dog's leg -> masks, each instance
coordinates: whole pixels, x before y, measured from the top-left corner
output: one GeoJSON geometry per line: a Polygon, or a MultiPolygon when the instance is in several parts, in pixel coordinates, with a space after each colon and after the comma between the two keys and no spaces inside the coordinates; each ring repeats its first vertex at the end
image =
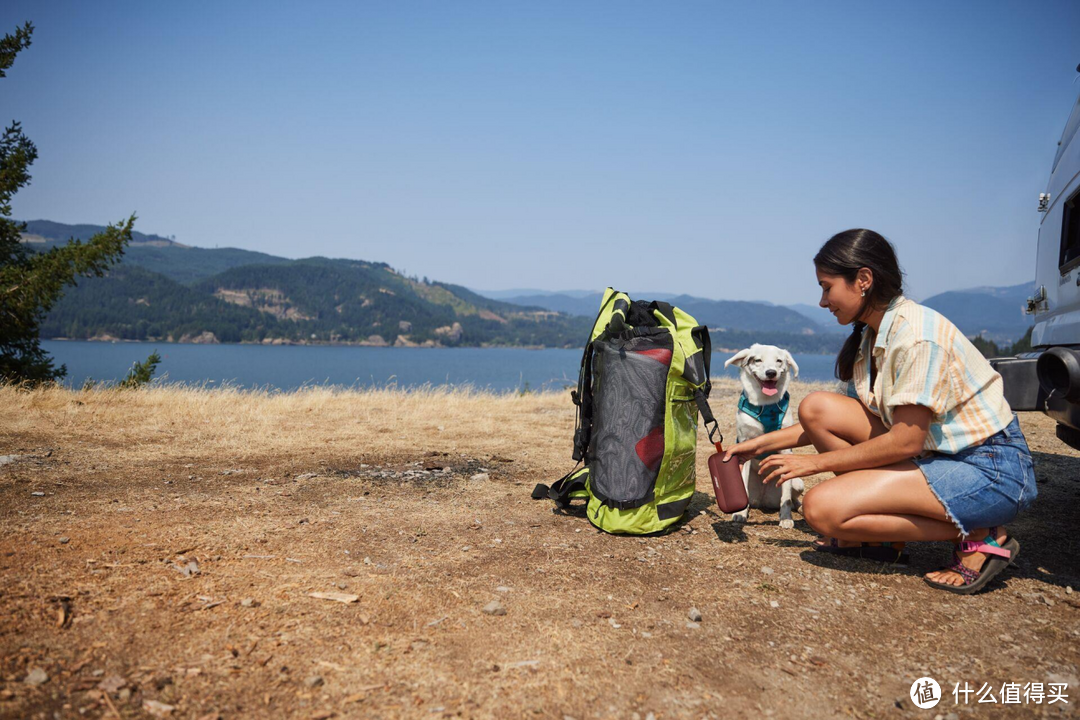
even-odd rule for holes
{"type": "Polygon", "coordinates": [[[786,529],[790,529],[794,527],[794,522],[792,518],[792,481],[787,481],[781,484],[781,501],[779,511],[779,527],[786,529]]]}
{"type": "MultiPolygon", "coordinates": [[[[745,487],[749,498],[749,477],[753,460],[747,460],[742,466],[741,470],[744,484],[744,489],[745,487]]],[[[747,522],[750,506],[740,512],[732,513],[731,522],[742,523],[747,522]]]]}
{"type": "Polygon", "coordinates": [[[802,503],[801,502],[801,497],[805,490],[805,484],[801,478],[794,478],[790,481],[792,492],[792,509],[797,512],[801,512],[802,503]]]}

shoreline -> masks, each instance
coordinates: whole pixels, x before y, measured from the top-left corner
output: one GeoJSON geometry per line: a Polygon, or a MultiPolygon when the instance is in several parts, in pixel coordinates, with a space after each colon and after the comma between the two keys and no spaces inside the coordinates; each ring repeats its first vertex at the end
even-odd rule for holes
{"type": "MultiPolygon", "coordinates": [[[[202,342],[167,340],[134,340],[115,338],[85,338],[49,337],[40,340],[52,342],[86,342],[107,344],[186,345],[258,346],[263,347],[359,347],[391,350],[396,349],[428,349],[441,350],[486,349],[553,350],[583,350],[582,346],[508,345],[465,345],[449,346],[438,344],[410,344],[406,345],[378,344],[363,342],[322,342],[300,341],[260,342],[202,342]]],[[[713,354],[737,353],[741,348],[713,347],[713,354]]],[[[834,353],[792,352],[798,355],[820,357],[834,357],[834,353]]]]}

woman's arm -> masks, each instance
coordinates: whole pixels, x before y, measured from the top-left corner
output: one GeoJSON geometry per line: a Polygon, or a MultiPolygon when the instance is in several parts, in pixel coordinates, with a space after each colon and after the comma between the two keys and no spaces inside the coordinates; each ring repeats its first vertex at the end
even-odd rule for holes
{"type": "Polygon", "coordinates": [[[810,445],[811,441],[804,431],[800,423],[796,422],[785,428],[769,433],[732,445],[728,447],[724,459],[726,463],[732,456],[739,455],[741,461],[764,453],[810,445]]]}
{"type": "Polygon", "coordinates": [[[796,477],[830,471],[838,474],[855,470],[880,467],[912,458],[922,452],[933,414],[929,408],[916,405],[902,405],[893,410],[893,426],[886,433],[849,447],[815,455],[772,455],[761,462],[760,470],[765,482],[774,481],[781,482],[796,477]]]}

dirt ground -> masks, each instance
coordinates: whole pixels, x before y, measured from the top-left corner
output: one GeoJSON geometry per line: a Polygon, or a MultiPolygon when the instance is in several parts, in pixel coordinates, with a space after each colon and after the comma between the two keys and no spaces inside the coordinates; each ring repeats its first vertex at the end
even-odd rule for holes
{"type": "MultiPolygon", "coordinates": [[[[535,482],[550,482],[569,470],[573,414],[568,394],[490,395],[466,391],[250,393],[167,388],[132,391],[0,390],[0,716],[6,717],[328,717],[765,718],[1021,717],[1077,715],[1080,688],[1080,542],[1074,526],[1080,500],[1080,456],[1055,439],[1053,423],[1037,413],[1020,416],[1037,463],[1039,498],[1011,528],[1023,548],[1018,564],[980,596],[960,597],[928,589],[919,575],[947,560],[948,544],[915,544],[910,568],[824,556],[809,547],[815,535],[799,515],[795,530],[780,530],[776,515],[757,512],[741,527],[716,514],[705,465],[710,446],[700,437],[697,492],[685,525],[663,537],[617,537],[596,532],[583,517],[555,514],[550,502],[529,499],[535,482]],[[1068,683],[1067,702],[1001,704],[1005,682],[1068,683]],[[936,709],[919,710],[908,697],[911,683],[927,675],[940,682],[943,697],[936,709]],[[957,703],[952,688],[966,682],[976,691],[988,682],[997,704],[957,703]],[[311,596],[334,592],[347,602],[311,596]]],[[[736,384],[725,380],[712,399],[725,433],[733,435],[736,384]]],[[[812,386],[796,389],[793,406],[812,386]]]]}

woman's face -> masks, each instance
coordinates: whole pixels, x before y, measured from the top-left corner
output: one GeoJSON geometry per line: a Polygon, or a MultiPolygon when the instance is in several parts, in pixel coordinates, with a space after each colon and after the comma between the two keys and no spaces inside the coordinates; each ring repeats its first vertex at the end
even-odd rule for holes
{"type": "Polygon", "coordinates": [[[851,283],[841,276],[825,274],[818,269],[817,274],[818,283],[822,290],[822,295],[818,305],[831,311],[836,318],[838,323],[844,325],[850,324],[856,320],[864,300],[858,285],[859,279],[851,283]]]}

